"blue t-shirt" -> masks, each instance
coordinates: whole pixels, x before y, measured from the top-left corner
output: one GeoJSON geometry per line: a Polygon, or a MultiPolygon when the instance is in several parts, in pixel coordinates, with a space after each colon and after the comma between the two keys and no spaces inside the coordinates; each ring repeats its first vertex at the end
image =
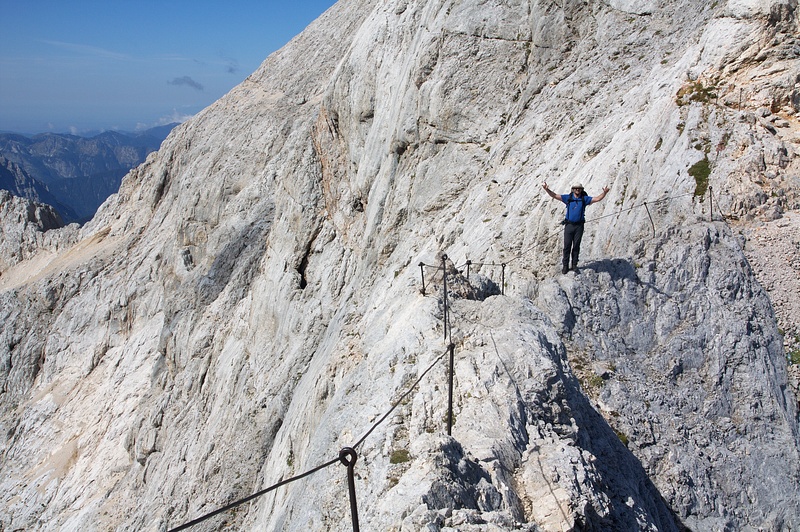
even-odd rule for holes
{"type": "Polygon", "coordinates": [[[577,198],[569,194],[562,194],[561,199],[567,206],[565,217],[566,221],[572,223],[576,223],[585,221],[584,212],[585,210],[585,206],[590,204],[593,198],[587,195],[577,198]]]}

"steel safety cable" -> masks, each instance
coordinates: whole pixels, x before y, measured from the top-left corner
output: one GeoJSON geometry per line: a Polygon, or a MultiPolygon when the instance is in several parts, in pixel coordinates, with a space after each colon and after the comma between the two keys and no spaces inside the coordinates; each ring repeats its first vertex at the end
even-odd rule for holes
{"type": "MultiPolygon", "coordinates": [[[[472,266],[478,267],[478,268],[486,266],[493,267],[498,267],[503,265],[502,263],[488,262],[470,262],[469,265],[472,266]]],[[[456,267],[457,270],[460,270],[466,267],[468,263],[464,263],[464,264],[456,267]]]]}
{"type": "Polygon", "coordinates": [[[631,211],[635,209],[644,207],[649,204],[651,205],[685,197],[695,195],[693,193],[680,194],[682,195],[664,197],[653,200],[648,200],[642,203],[611,213],[587,220],[587,222],[594,222],[606,218],[616,216],[623,213],[631,211]]]}
{"type": "MultiPolygon", "coordinates": [[[[288,478],[239,500],[233,502],[177,527],[169,530],[169,532],[177,532],[185,530],[220,514],[253,500],[292,482],[300,480],[332,465],[342,461],[341,456],[337,457],[298,475],[288,478]]],[[[372,432],[385,421],[388,417],[416,387],[422,380],[449,352],[444,352],[437,357],[409,388],[393,403],[391,407],[350,449],[354,450],[361,445],[372,432]]],[[[473,263],[477,266],[505,266],[509,262],[521,258],[529,251],[541,244],[536,243],[503,264],[489,263],[473,263]]],[[[611,216],[615,216],[642,206],[647,207],[647,202],[641,205],[589,220],[594,221],[611,216]]],[[[442,270],[445,276],[447,271],[444,266],[433,266],[420,262],[418,266],[442,270]]],[[[686,196],[691,194],[687,194],[670,198],[663,198],[650,202],[656,203],[686,196]]],[[[451,332],[450,340],[452,344],[452,325],[449,323],[445,325],[451,332]]],[[[544,242],[556,236],[560,233],[552,233],[544,242]]],[[[488,327],[484,323],[479,324],[488,327]]]]}
{"type": "Polygon", "coordinates": [[[715,199],[718,211],[723,220],[727,222],[727,219],[731,216],[722,211],[720,202],[719,197],[720,197],[720,193],[711,187],[708,188],[711,190],[711,196],[715,199]]]}
{"type": "MultiPolygon", "coordinates": [[[[609,214],[586,220],[586,224],[606,218],[620,215],[620,214],[631,211],[635,209],[644,207],[646,210],[648,205],[650,205],[694,195],[694,193],[681,194],[681,195],[665,197],[635,205],[609,214]]],[[[545,244],[550,240],[561,235],[562,231],[557,231],[552,233],[541,242],[536,242],[527,247],[509,259],[506,263],[507,264],[525,257],[531,251],[545,244]]],[[[655,230],[654,225],[648,209],[648,215],[655,230]]]]}
{"type": "Polygon", "coordinates": [[[236,501],[179,526],[168,531],[170,532],[176,532],[187,529],[211,518],[264,495],[282,486],[301,479],[313,474],[334,464],[340,462],[340,458],[338,457],[320,465],[303,473],[281,481],[271,486],[242,499],[236,501]]]}
{"type": "Polygon", "coordinates": [[[444,352],[437,357],[410,387],[392,404],[390,409],[375,423],[372,426],[351,448],[355,449],[363,443],[366,439],[396,408],[414,389],[431,370],[435,366],[443,359],[447,352],[444,352]]]}
{"type": "MultiPolygon", "coordinates": [[[[282,486],[309,476],[334,464],[341,462],[341,456],[337,456],[337,458],[333,459],[303,473],[281,481],[271,486],[242,499],[236,501],[179,526],[168,531],[170,532],[178,532],[192,527],[200,523],[261,496],[282,486]]],[[[444,352],[437,357],[425,370],[411,386],[392,404],[390,409],[353,445],[349,448],[354,450],[358,448],[374,430],[384,422],[388,417],[416,387],[429,372],[443,359],[447,352],[444,352]]]]}

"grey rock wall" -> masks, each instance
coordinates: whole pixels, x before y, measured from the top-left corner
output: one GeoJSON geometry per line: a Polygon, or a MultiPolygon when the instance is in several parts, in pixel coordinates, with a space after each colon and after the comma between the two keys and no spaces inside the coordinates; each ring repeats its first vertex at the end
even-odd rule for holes
{"type": "MultiPolygon", "coordinates": [[[[733,227],[712,214],[694,165],[710,156],[707,176],[724,211],[753,216],[775,196],[768,208],[791,209],[798,163],[790,76],[799,59],[789,54],[798,23],[796,2],[638,2],[585,3],[396,1],[340,2],[225,97],[173,132],[159,151],[130,173],[97,215],[44,261],[40,252],[2,271],[1,520],[6,529],[165,530],[331,460],[345,447],[357,445],[356,486],[362,528],[379,530],[798,529],[798,427],[796,399],[786,385],[786,363],[769,298],[754,278],[733,227]],[[540,187],[564,191],[577,178],[594,194],[610,183],[609,197],[588,209],[580,274],[557,274],[561,208],[540,187]],[[442,280],[435,270],[444,252],[458,271],[471,259],[474,290],[448,265],[456,289],[449,299],[450,333],[445,341],[442,280]],[[455,423],[446,437],[447,342],[455,343],[455,423]],[[770,93],[769,112],[789,124],[785,128],[752,119],[770,93]],[[421,294],[420,262],[430,283],[421,294]]],[[[198,526],[205,530],[349,530],[346,467],[335,463],[198,526]]]]}

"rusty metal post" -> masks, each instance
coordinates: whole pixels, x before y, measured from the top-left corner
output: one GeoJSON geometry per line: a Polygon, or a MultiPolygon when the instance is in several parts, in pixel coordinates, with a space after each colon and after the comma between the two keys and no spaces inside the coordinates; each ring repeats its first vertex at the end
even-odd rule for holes
{"type": "Polygon", "coordinates": [[[447,434],[451,435],[453,420],[453,398],[454,376],[454,349],[455,345],[451,343],[448,347],[449,351],[449,377],[448,400],[448,411],[447,434]]]}
{"type": "Polygon", "coordinates": [[[443,254],[442,259],[443,287],[443,299],[444,313],[443,317],[444,333],[444,338],[445,344],[447,344],[448,334],[448,305],[447,282],[447,271],[446,262],[448,258],[446,254],[443,254]]]}
{"type": "Polygon", "coordinates": [[[710,204],[710,221],[714,222],[713,221],[713,187],[709,185],[708,187],[710,204]]]}
{"type": "Polygon", "coordinates": [[[656,235],[656,232],[654,222],[650,212],[646,200],[643,204],[650,220],[653,232],[653,237],[657,236],[656,235]]]}
{"type": "Polygon", "coordinates": [[[357,507],[355,487],[354,466],[357,459],[357,453],[353,448],[345,447],[340,451],[339,456],[340,462],[347,467],[348,484],[353,532],[359,532],[359,521],[357,507]]]}

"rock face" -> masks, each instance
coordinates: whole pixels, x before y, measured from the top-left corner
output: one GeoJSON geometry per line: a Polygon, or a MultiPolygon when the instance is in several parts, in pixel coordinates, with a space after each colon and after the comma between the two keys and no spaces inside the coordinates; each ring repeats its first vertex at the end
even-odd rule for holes
{"type": "Polygon", "coordinates": [[[355,0],[337,4],[228,95],[176,130],[77,234],[57,229],[62,248],[45,250],[1,271],[0,518],[4,529],[165,530],[324,464],[319,470],[198,525],[201,530],[350,530],[347,469],[338,459],[341,449],[355,447],[354,479],[361,525],[366,530],[566,530],[799,529],[800,440],[796,398],[787,385],[787,362],[772,305],[747,262],[736,225],[798,209],[798,13],[796,1],[548,3],[355,0]],[[607,199],[588,208],[580,273],[558,274],[561,206],[541,192],[544,180],[560,192],[579,179],[592,194],[611,184],[607,199]],[[449,345],[454,355],[453,434],[446,436],[449,345]]]}
{"type": "Polygon", "coordinates": [[[789,370],[790,383],[796,394],[800,388],[800,298],[795,297],[800,291],[800,211],[790,211],[774,222],[753,224],[743,232],[746,239],[745,252],[759,281],[768,293],[775,309],[778,326],[783,336],[784,348],[791,363],[789,370]]]}
{"type": "Polygon", "coordinates": [[[20,263],[25,262],[39,255],[46,255],[46,250],[66,246],[73,244],[68,234],[76,232],[76,227],[64,230],[57,234],[51,230],[63,227],[63,222],[55,209],[48,205],[32,202],[28,200],[14,196],[5,190],[0,190],[0,218],[3,222],[0,226],[0,284],[4,281],[1,276],[3,272],[20,263]]]}

